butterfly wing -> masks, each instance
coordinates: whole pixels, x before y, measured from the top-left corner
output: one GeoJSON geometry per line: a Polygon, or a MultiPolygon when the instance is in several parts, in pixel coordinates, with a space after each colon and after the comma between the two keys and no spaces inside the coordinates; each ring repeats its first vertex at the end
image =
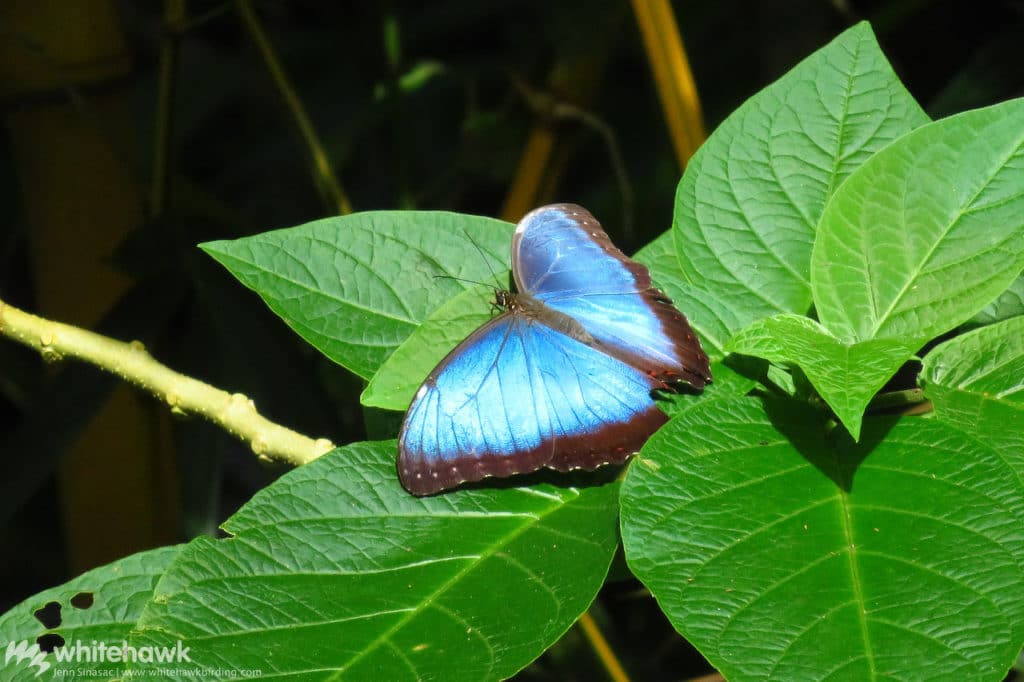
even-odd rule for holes
{"type": "Polygon", "coordinates": [[[600,349],[658,379],[665,386],[684,380],[698,389],[710,380],[709,362],[687,320],[661,291],[653,287],[649,273],[644,266],[626,257],[611,241],[596,219],[584,208],[571,204],[555,204],[534,210],[520,221],[512,241],[513,267],[517,288],[555,310],[574,318],[598,341],[600,349]]]}
{"type": "Polygon", "coordinates": [[[650,395],[658,383],[646,374],[546,325],[538,318],[513,308],[484,325],[454,349],[426,380],[414,398],[399,435],[398,473],[403,486],[414,495],[426,495],[490,476],[507,476],[547,467],[563,471],[625,461],[666,419],[650,395]]]}

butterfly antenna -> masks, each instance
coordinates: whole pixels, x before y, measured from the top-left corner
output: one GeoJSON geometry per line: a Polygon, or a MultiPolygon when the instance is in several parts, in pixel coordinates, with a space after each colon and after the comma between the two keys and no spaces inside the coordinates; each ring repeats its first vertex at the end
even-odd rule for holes
{"type": "Polygon", "coordinates": [[[433,279],[448,279],[466,283],[471,284],[488,287],[492,285],[487,283],[465,278],[462,278],[450,275],[436,274],[438,275],[433,275],[433,279]]]}
{"type": "Polygon", "coordinates": [[[481,258],[484,262],[497,286],[495,288],[498,290],[506,290],[508,285],[502,284],[495,271],[491,266],[489,261],[483,250],[475,240],[463,228],[463,231],[467,239],[471,242],[478,252],[481,258]]]}

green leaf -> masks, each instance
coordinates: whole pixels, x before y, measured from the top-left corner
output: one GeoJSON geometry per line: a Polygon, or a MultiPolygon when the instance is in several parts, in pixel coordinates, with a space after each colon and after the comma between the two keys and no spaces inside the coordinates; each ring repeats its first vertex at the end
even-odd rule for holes
{"type": "Polygon", "coordinates": [[[1024,314],[1024,276],[1019,276],[1000,296],[972,318],[969,322],[975,325],[986,325],[1024,314]]]}
{"type": "Polygon", "coordinates": [[[712,361],[724,359],[723,347],[731,335],[730,329],[742,327],[740,318],[732,315],[732,309],[712,291],[705,291],[689,283],[689,278],[680,265],[676,252],[674,231],[670,229],[636,253],[634,259],[648,267],[654,283],[667,294],[685,315],[700,338],[703,348],[712,361]]]}
{"type": "Polygon", "coordinates": [[[602,583],[617,545],[617,482],[574,489],[563,475],[553,485],[465,490],[425,499],[412,497],[399,486],[395,472],[395,441],[346,446],[290,473],[258,494],[224,525],[234,537],[220,541],[202,537],[186,546],[158,585],[156,595],[141,618],[133,643],[163,644],[184,640],[196,668],[261,669],[264,676],[296,679],[465,680],[496,679],[511,676],[553,644],[589,606],[602,583]]]}
{"type": "Polygon", "coordinates": [[[849,344],[842,342],[813,320],[802,316],[784,314],[757,321],[734,337],[728,346],[729,351],[764,358],[775,364],[800,367],[817,392],[829,405],[855,440],[859,439],[862,418],[866,407],[875,394],[916,351],[916,346],[896,339],[877,339],[849,344]]]}
{"type": "Polygon", "coordinates": [[[378,211],[331,218],[235,240],[204,243],[200,246],[266,302],[292,329],[327,356],[366,380],[437,306],[470,285],[453,277],[476,282],[492,282],[494,274],[508,271],[512,225],[495,219],[442,212],[378,211]]]}
{"type": "Polygon", "coordinates": [[[869,160],[841,186],[824,213],[813,255],[812,280],[816,309],[823,325],[846,342],[884,337],[929,340],[968,320],[1008,288],[1024,266],[1024,98],[937,121],[908,134],[869,160]]]}
{"type": "MultiPolygon", "coordinates": [[[[711,371],[713,378],[713,382],[707,385],[697,397],[702,400],[739,397],[748,394],[757,384],[757,380],[753,377],[762,375],[766,368],[761,365],[751,366],[747,363],[729,363],[720,360],[711,363],[711,371]]],[[[688,401],[694,399],[687,394],[683,394],[688,401]]]]}
{"type": "MultiPolygon", "coordinates": [[[[741,396],[746,394],[758,383],[753,379],[736,371],[722,362],[725,356],[722,348],[728,328],[717,315],[717,307],[712,297],[706,296],[702,299],[693,298],[698,290],[687,283],[676,255],[673,231],[668,230],[635,254],[634,259],[648,268],[654,284],[662,290],[687,317],[701,341],[702,347],[710,358],[713,382],[705,387],[699,398],[704,399],[741,396]],[[698,326],[697,319],[712,323],[709,326],[698,326]]],[[[694,396],[686,394],[669,398],[674,404],[665,410],[671,415],[694,404],[694,396]]]]}
{"type": "Polygon", "coordinates": [[[959,428],[999,452],[1013,469],[1019,481],[1024,481],[1024,353],[1024,317],[1016,317],[954,338],[934,348],[924,359],[919,380],[928,399],[932,401],[936,418],[959,428]]]}
{"type": "Polygon", "coordinates": [[[623,543],[630,568],[650,589],[674,626],[729,680],[871,680],[876,679],[999,680],[1014,660],[1024,639],[1024,497],[1017,480],[997,452],[932,419],[866,419],[859,446],[838,430],[828,436],[814,413],[786,404],[745,400],[707,402],[683,413],[660,430],[631,464],[621,494],[623,543]]]}
{"type": "Polygon", "coordinates": [[[665,393],[659,396],[658,405],[670,418],[702,402],[712,400],[733,399],[747,394],[757,385],[757,381],[744,374],[738,372],[721,361],[711,362],[711,373],[714,378],[713,383],[707,385],[698,393],[692,393],[684,389],[679,393],[665,393]]]}
{"type": "MultiPolygon", "coordinates": [[[[0,643],[4,647],[24,641],[35,646],[38,637],[45,634],[55,634],[63,638],[65,651],[70,651],[80,641],[86,648],[96,642],[117,646],[126,640],[149,599],[158,580],[181,547],[168,547],[142,552],[89,571],[62,585],[39,593],[15,606],[0,618],[0,643]],[[33,614],[52,601],[60,606],[60,624],[52,629],[46,629],[33,614]],[[84,594],[92,595],[92,603],[85,608],[84,594]]],[[[59,661],[52,652],[42,659],[52,667],[38,678],[39,668],[28,665],[27,661],[5,660],[0,668],[3,679],[7,681],[48,679],[69,675],[97,680],[110,680],[119,676],[120,666],[116,663],[83,660],[59,661]],[[113,669],[115,674],[103,674],[113,669]]]]}
{"type": "Polygon", "coordinates": [[[827,201],[842,181],[881,148],[929,120],[892,71],[867,23],[861,23],[841,35],[749,100],[725,120],[689,162],[677,192],[674,227],[678,257],[688,282],[701,291],[690,294],[697,300],[709,300],[708,310],[693,308],[694,326],[711,335],[718,347],[754,320],[781,312],[807,313],[811,305],[810,262],[815,231],[827,201]]]}
{"type": "Polygon", "coordinates": [[[493,299],[493,287],[476,286],[464,291],[436,310],[398,347],[369,382],[360,399],[363,405],[395,410],[406,410],[416,392],[429,373],[462,341],[479,327],[487,322],[493,314],[487,300],[493,299]]]}
{"type": "Polygon", "coordinates": [[[777,394],[791,397],[802,396],[801,392],[806,381],[798,381],[798,379],[792,372],[777,365],[769,363],[768,367],[765,373],[765,384],[772,386],[777,394]]]}
{"type": "Polygon", "coordinates": [[[435,60],[426,60],[418,62],[414,65],[398,79],[398,88],[407,93],[415,92],[421,89],[433,78],[446,73],[446,68],[443,63],[435,60]]]}

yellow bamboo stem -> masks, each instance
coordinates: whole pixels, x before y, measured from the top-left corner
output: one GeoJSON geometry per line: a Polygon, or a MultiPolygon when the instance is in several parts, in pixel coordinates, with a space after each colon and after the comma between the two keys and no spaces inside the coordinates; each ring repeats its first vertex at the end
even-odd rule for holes
{"type": "Polygon", "coordinates": [[[668,0],[631,0],[655,79],[660,99],[679,164],[682,169],[706,137],[698,94],[672,9],[668,0]]]}
{"type": "Polygon", "coordinates": [[[88,362],[145,390],[164,402],[176,413],[199,415],[220,426],[249,445],[255,454],[261,458],[279,460],[295,465],[304,464],[333,449],[334,445],[327,439],[314,440],[268,420],[258,413],[252,400],[240,393],[232,394],[176,372],[156,361],[139,342],[124,343],[87,330],[38,317],[0,301],[0,334],[37,350],[47,360],[56,361],[69,357],[88,362]]]}
{"type": "Polygon", "coordinates": [[[503,219],[512,222],[517,222],[535,206],[537,195],[555,144],[554,130],[548,124],[537,124],[533,129],[522,154],[514,181],[501,212],[503,219]]]}
{"type": "Polygon", "coordinates": [[[630,679],[588,610],[580,617],[578,624],[583,634],[597,655],[609,677],[614,682],[630,682],[630,679]]]}

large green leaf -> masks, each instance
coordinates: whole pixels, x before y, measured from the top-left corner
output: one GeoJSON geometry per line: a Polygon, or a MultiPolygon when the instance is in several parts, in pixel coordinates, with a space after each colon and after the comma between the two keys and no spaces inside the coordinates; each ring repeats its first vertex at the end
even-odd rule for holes
{"type": "Polygon", "coordinates": [[[200,246],[247,286],[255,291],[290,327],[327,356],[365,379],[371,377],[385,359],[438,305],[466,288],[469,282],[493,282],[494,275],[508,270],[512,225],[494,219],[443,212],[379,211],[326,219],[231,241],[208,242],[200,246]]]}
{"type": "Polygon", "coordinates": [[[671,621],[729,680],[872,680],[876,679],[1001,680],[1024,640],[1024,493],[1001,455],[934,419],[866,419],[859,445],[841,431],[827,432],[813,413],[794,406],[745,400],[707,402],[685,412],[657,432],[630,466],[621,494],[623,542],[630,567],[652,592],[671,621]]]}
{"type": "MultiPolygon", "coordinates": [[[[728,337],[729,324],[718,318],[718,311],[726,308],[716,305],[714,299],[687,282],[676,255],[673,231],[668,230],[637,252],[633,258],[648,268],[655,286],[659,287],[687,317],[700,339],[703,348],[711,360],[713,382],[706,387],[700,396],[705,399],[745,395],[757,384],[751,377],[739,373],[722,362],[725,356],[722,344],[728,337]],[[696,319],[713,326],[700,327],[696,319]]],[[[675,407],[665,410],[674,415],[676,408],[685,409],[693,403],[693,397],[688,394],[672,398],[675,407]]]]}
{"type": "MultiPolygon", "coordinates": [[[[62,585],[39,593],[17,605],[0,618],[0,651],[23,642],[29,647],[37,646],[37,639],[43,635],[58,636],[63,640],[63,652],[71,653],[80,641],[85,648],[97,643],[118,647],[126,640],[152,594],[155,584],[181,548],[167,547],[139,553],[92,570],[62,585]],[[34,616],[35,612],[51,603],[50,612],[59,614],[60,624],[47,628],[34,616]]],[[[49,665],[48,671],[41,671],[38,665],[28,665],[31,659],[5,658],[0,667],[4,681],[51,679],[68,676],[93,680],[110,680],[119,677],[124,666],[119,663],[84,659],[81,655],[68,661],[59,661],[54,653],[49,653],[38,660],[49,665]]]]}
{"type": "Polygon", "coordinates": [[[436,310],[396,349],[369,382],[361,397],[362,404],[369,406],[395,410],[406,410],[417,390],[432,369],[437,366],[453,348],[494,315],[487,301],[493,298],[493,289],[477,285],[456,296],[436,310]]]}
{"type": "Polygon", "coordinates": [[[972,318],[970,322],[975,325],[984,325],[989,324],[1020,315],[1024,315],[1024,276],[1019,276],[1001,295],[972,318]]]}
{"type": "Polygon", "coordinates": [[[879,149],[929,120],[892,71],[866,22],[851,28],[748,101],[722,123],[690,161],[678,189],[674,225],[678,258],[691,284],[707,294],[692,293],[693,298],[714,300],[708,310],[692,309],[695,327],[712,336],[718,348],[732,335],[756,319],[781,312],[807,313],[811,305],[810,260],[816,228],[827,201],[842,181],[879,149]]]}
{"type": "Polygon", "coordinates": [[[690,283],[690,276],[682,269],[676,248],[674,230],[669,230],[638,251],[634,259],[648,267],[655,285],[662,289],[686,316],[701,340],[702,346],[712,360],[718,360],[724,357],[724,345],[731,335],[731,330],[742,328],[742,320],[734,315],[732,309],[725,303],[718,300],[717,294],[690,283]]]}
{"type": "Polygon", "coordinates": [[[913,131],[870,159],[842,185],[825,210],[814,249],[812,271],[815,306],[823,326],[847,342],[883,337],[928,340],[970,319],[1009,287],[1024,267],[1024,108],[1024,98],[946,118],[913,131]]]}
{"type": "Polygon", "coordinates": [[[1024,481],[1024,317],[1016,317],[954,338],[934,348],[924,359],[920,380],[927,398],[932,401],[937,418],[962,429],[973,437],[988,444],[1003,456],[1016,473],[1019,481],[1024,481]]]}
{"type": "Polygon", "coordinates": [[[477,680],[506,678],[533,660],[560,637],[591,603],[602,583],[617,545],[617,482],[574,489],[564,476],[554,485],[466,490],[426,499],[414,498],[400,488],[395,471],[395,441],[348,445],[290,473],[260,493],[224,525],[234,537],[224,540],[201,538],[187,545],[156,588],[156,595],[141,618],[134,644],[164,645],[183,640],[197,668],[260,669],[264,676],[301,680],[477,680]]]}
{"type": "Polygon", "coordinates": [[[764,358],[776,364],[800,367],[819,394],[830,406],[855,440],[859,438],[862,418],[866,407],[875,394],[916,350],[916,346],[896,339],[876,339],[849,344],[842,342],[813,320],[802,316],[785,314],[758,320],[734,337],[727,348],[733,352],[764,358]]]}

